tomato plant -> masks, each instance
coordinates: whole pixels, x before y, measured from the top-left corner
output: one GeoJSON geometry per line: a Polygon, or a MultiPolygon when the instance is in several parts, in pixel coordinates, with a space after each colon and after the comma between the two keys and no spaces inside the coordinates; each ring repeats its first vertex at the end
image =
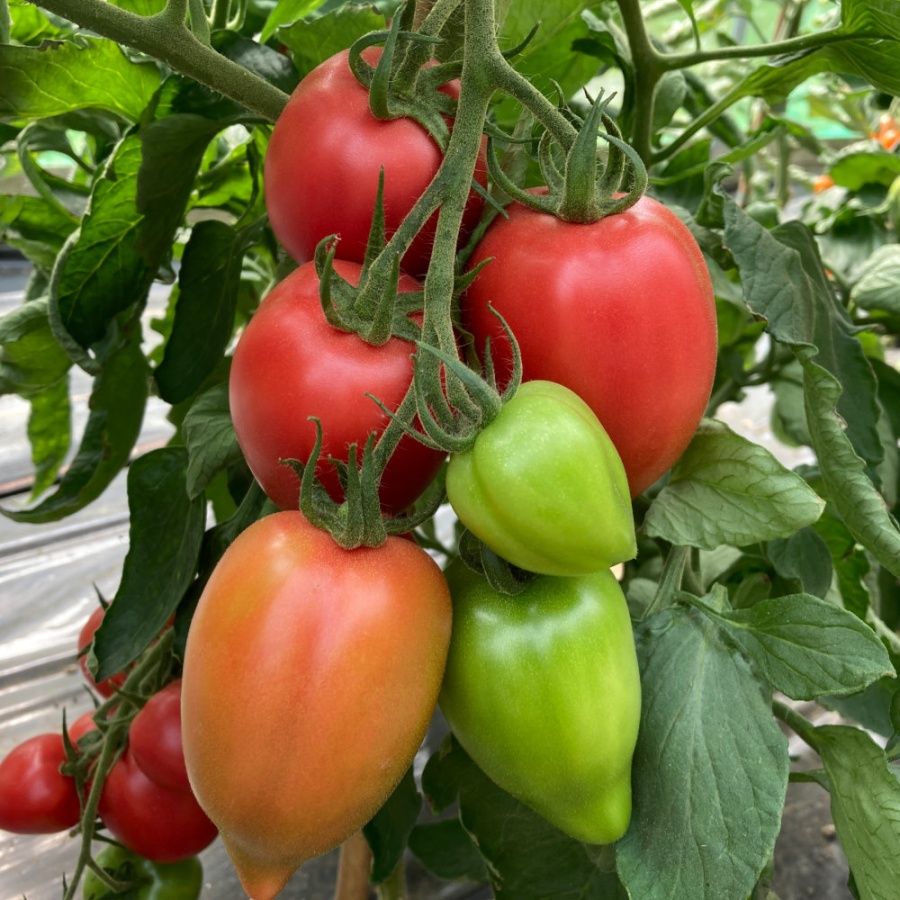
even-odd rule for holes
{"type": "MultiPolygon", "coordinates": [[[[177,843],[179,854],[212,838],[203,808],[223,827],[224,844],[255,897],[271,897],[304,859],[300,881],[330,879],[329,861],[308,859],[363,826],[341,849],[340,878],[360,870],[384,900],[403,895],[408,849],[428,871],[421,894],[443,895],[446,881],[483,881],[502,900],[585,896],[717,900],[821,894],[846,881],[860,898],[894,898],[900,878],[898,683],[900,648],[900,315],[900,166],[896,144],[900,43],[893,3],[643,3],[638,0],[542,4],[466,0],[363,4],[334,0],[0,1],[0,395],[9,441],[0,457],[4,615],[3,671],[45,673],[35,662],[109,574],[106,555],[69,565],[76,548],[126,553],[114,600],[92,642],[97,709],[72,725],[65,770],[84,793],[62,900],[75,900],[106,838],[152,843],[160,819],[174,843],[183,803],[201,824],[177,843]],[[785,797],[794,770],[828,795],[840,848],[799,888],[776,845],[803,817],[785,797]],[[170,684],[183,672],[185,759],[200,800],[183,789],[170,684]],[[578,397],[564,427],[547,428],[545,384],[578,397]],[[442,716],[416,748],[436,702],[448,629],[452,646],[442,716]],[[457,595],[452,629],[446,587],[428,555],[445,562],[457,595]],[[389,253],[382,246],[375,190],[382,170],[389,253]],[[310,462],[301,510],[289,458],[310,462]],[[378,439],[354,471],[348,446],[378,439]],[[616,560],[621,593],[604,571],[573,575],[616,560]],[[640,668],[640,721],[631,755],[637,707],[633,654],[640,668]],[[617,650],[624,682],[604,668],[617,650]]],[[[51,873],[15,863],[24,839],[0,841],[16,897],[46,895],[51,873]]],[[[16,746],[24,715],[4,724],[5,747],[16,746]]],[[[218,858],[224,896],[240,891],[218,858]]]]}
{"type": "Polygon", "coordinates": [[[467,291],[462,304],[462,324],[473,336],[476,349],[481,352],[490,337],[499,372],[509,371],[510,349],[498,319],[489,311],[489,304],[504,317],[519,342],[525,380],[550,380],[570,388],[588,404],[600,420],[622,458],[633,496],[642,492],[668,470],[689,443],[709,400],[716,362],[716,315],[709,273],[694,238],[673,212],[646,195],[628,210],[587,225],[566,222],[515,203],[508,210],[508,218],[496,219],[474,252],[472,264],[491,259],[467,291]]]}
{"type": "MultiPolygon", "coordinates": [[[[318,241],[335,233],[339,238],[339,257],[362,263],[372,221],[380,170],[384,170],[384,204],[386,235],[390,237],[437,172],[443,156],[438,145],[422,126],[408,118],[378,119],[369,110],[369,93],[356,79],[348,64],[348,51],[338,52],[309,73],[293,92],[272,133],[265,162],[266,205],[274,232],[292,257],[301,264],[312,259],[318,241]]],[[[403,258],[403,268],[415,275],[424,275],[431,252],[437,218],[435,213],[418,235],[403,258]]],[[[483,205],[480,196],[473,191],[466,209],[461,241],[477,222],[483,205]]],[[[363,58],[374,65],[381,51],[372,47],[363,53],[363,58]]],[[[458,97],[459,84],[453,81],[442,88],[449,96],[458,97]]],[[[483,185],[486,180],[486,162],[481,157],[477,177],[483,185]]]]}
{"type": "Polygon", "coordinates": [[[0,763],[0,829],[23,834],[39,834],[63,831],[75,825],[80,817],[80,804],[74,779],[61,773],[60,768],[67,758],[61,734],[49,733],[35,736],[16,746],[0,763]]]}
{"type": "Polygon", "coordinates": [[[139,766],[128,749],[111,769],[104,784],[98,811],[104,824],[112,835],[129,849],[154,862],[173,863],[194,856],[208,846],[217,837],[217,829],[203,811],[192,794],[183,791],[164,788],[152,780],[139,766]]]}
{"type": "Polygon", "coordinates": [[[187,792],[191,791],[185,764],[182,742],[181,709],[181,680],[177,679],[153,695],[136,715],[129,729],[129,747],[135,762],[152,781],[167,789],[187,792]]]}
{"type": "Polygon", "coordinates": [[[391,537],[381,547],[342,550],[327,533],[312,527],[297,510],[268,515],[243,532],[226,552],[204,590],[189,632],[182,690],[184,748],[191,782],[201,803],[218,826],[247,892],[261,900],[273,897],[301,863],[332,848],[363,826],[390,794],[413,759],[433,713],[447,652],[451,623],[449,593],[439,568],[423,550],[403,538],[391,537]],[[236,660],[253,660],[253,666],[237,665],[236,660]]]}
{"type": "MultiPolygon", "coordinates": [[[[341,488],[336,468],[326,461],[329,456],[346,461],[348,444],[356,443],[361,450],[370,432],[382,432],[388,417],[366,393],[371,393],[392,410],[400,404],[412,379],[411,343],[395,337],[375,348],[356,335],[333,328],[324,317],[318,296],[319,282],[313,263],[307,263],[290,274],[265,298],[241,337],[234,354],[229,381],[230,406],[236,434],[248,464],[268,495],[283,509],[298,508],[299,477],[282,459],[308,459],[315,442],[315,427],[308,417],[317,415],[323,428],[323,444],[317,474],[334,498],[341,497],[341,488]]],[[[383,476],[379,490],[384,509],[400,513],[426,489],[445,457],[407,436],[402,439],[383,476]]],[[[358,264],[336,260],[334,271],[355,284],[361,271],[358,264]]],[[[400,291],[414,291],[420,286],[406,275],[400,281],[400,291]]]]}
{"type": "MultiPolygon", "coordinates": [[[[137,884],[127,895],[134,900],[198,900],[203,884],[203,868],[196,856],[174,863],[154,863],[122,847],[108,846],[96,858],[96,863],[117,881],[137,884]]],[[[111,890],[94,871],[90,871],[83,882],[83,900],[110,900],[124,895],[111,890]]]]}
{"type": "Polygon", "coordinates": [[[624,469],[614,447],[594,414],[580,398],[565,387],[544,380],[523,383],[497,416],[479,435],[472,449],[452,456],[448,466],[446,484],[448,498],[461,522],[491,549],[516,566],[537,573],[559,575],[587,574],[634,557],[636,551],[633,520],[624,469]]]}
{"type": "Polygon", "coordinates": [[[631,816],[631,761],[637,739],[641,700],[640,679],[628,608],[619,585],[608,570],[575,578],[540,577],[532,581],[522,593],[511,597],[497,592],[483,579],[457,562],[446,570],[454,607],[454,630],[439,704],[456,736],[478,765],[497,783],[571,836],[590,844],[612,843],[625,833],[631,816]]]}

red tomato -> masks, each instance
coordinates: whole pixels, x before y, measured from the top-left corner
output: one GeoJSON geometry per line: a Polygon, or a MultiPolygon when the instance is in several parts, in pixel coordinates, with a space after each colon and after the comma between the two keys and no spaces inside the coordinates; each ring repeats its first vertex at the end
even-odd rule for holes
{"type": "Polygon", "coordinates": [[[822,173],[815,178],[813,182],[813,192],[818,194],[834,186],[835,182],[832,176],[827,173],[822,173]]]}
{"type": "Polygon", "coordinates": [[[181,680],[175,680],[150,698],[133,720],[129,733],[129,744],[132,756],[137,764],[149,778],[161,786],[171,790],[192,792],[185,765],[182,743],[181,712],[181,680]]]}
{"type": "MultiPolygon", "coordinates": [[[[317,243],[330,234],[340,235],[339,255],[344,259],[362,262],[370,229],[381,167],[385,172],[384,203],[387,237],[391,236],[436,174],[443,156],[438,145],[418,123],[408,118],[381,120],[370,114],[367,91],[356,79],[348,66],[348,50],[334,55],[308,74],[298,85],[273,130],[266,157],[264,175],[266,204],[273,231],[290,255],[301,264],[312,259],[317,243]]],[[[402,260],[404,269],[421,277],[427,269],[436,226],[436,214],[421,230],[402,260]]],[[[482,199],[473,191],[466,209],[461,238],[475,228],[481,212],[482,199]]],[[[476,172],[477,181],[486,184],[486,162],[482,151],[476,172]]],[[[364,50],[363,57],[373,65],[381,54],[380,47],[364,50]]],[[[459,97],[459,82],[451,82],[442,89],[451,96],[459,97]]]]}
{"type": "MultiPolygon", "coordinates": [[[[284,458],[308,459],[314,445],[315,427],[308,419],[311,414],[320,418],[325,438],[317,473],[335,500],[342,496],[336,469],[327,461],[328,455],[346,461],[348,444],[357,443],[360,454],[370,431],[382,432],[389,419],[366,393],[371,393],[393,410],[399,406],[413,378],[412,344],[396,337],[376,348],[353,334],[331,328],[322,312],[318,296],[319,280],[312,262],[293,271],[263,301],[236,346],[230,374],[230,408],[238,441],[251,470],[269,497],[282,509],[297,509],[300,480],[292,469],[278,461],[284,458]]],[[[381,482],[381,500],[386,513],[400,513],[423,492],[438,471],[445,456],[408,437],[404,437],[387,467],[381,482]]],[[[335,261],[336,272],[355,284],[361,272],[359,264],[335,261]]],[[[419,284],[405,275],[401,280],[400,291],[415,291],[419,284]]]]}
{"type": "Polygon", "coordinates": [[[451,605],[445,578],[429,555],[408,540],[390,536],[381,547],[342,550],[326,532],[313,528],[297,510],[268,515],[243,532],[225,553],[204,590],[191,625],[184,662],[182,704],[185,757],[196,796],[218,827],[247,893],[257,900],[271,900],[303,862],[333,848],[361,828],[390,794],[415,756],[434,710],[446,660],[451,628],[451,605]]]}
{"type": "Polygon", "coordinates": [[[91,711],[83,714],[70,725],[68,727],[68,735],[71,742],[75,745],[80,738],[89,732],[98,729],[93,717],[94,713],[91,711]]]}
{"type": "Polygon", "coordinates": [[[190,793],[167,790],[150,779],[137,764],[130,750],[126,750],[109,773],[103,787],[98,810],[100,817],[112,835],[126,847],[152,861],[167,863],[179,861],[195,855],[207,847],[217,837],[217,830],[190,793]]]}
{"type": "Polygon", "coordinates": [[[74,779],[61,773],[60,766],[67,760],[61,734],[48,733],[36,736],[16,746],[0,764],[0,829],[21,834],[42,834],[63,831],[73,827],[80,820],[80,805],[74,779]]]}
{"type": "Polygon", "coordinates": [[[87,668],[87,653],[81,653],[91,642],[96,631],[99,627],[105,614],[105,609],[99,605],[91,614],[83,626],[78,639],[79,665],[87,683],[103,697],[109,697],[113,695],[116,687],[122,687],[128,674],[122,672],[113,675],[99,684],[97,684],[87,668]]]}
{"type": "Polygon", "coordinates": [[[514,203],[508,208],[509,219],[497,218],[475,250],[471,265],[493,256],[462,300],[462,324],[473,336],[480,354],[489,335],[499,375],[510,368],[510,346],[497,319],[488,309],[489,303],[506,319],[521,346],[524,380],[551,380],[572,389],[594,410],[622,457],[633,497],[648,487],[674,463],[691,439],[707,405],[716,365],[717,333],[713,288],[700,249],[683,223],[659,202],[645,196],[628,210],[588,225],[572,224],[514,203]]]}

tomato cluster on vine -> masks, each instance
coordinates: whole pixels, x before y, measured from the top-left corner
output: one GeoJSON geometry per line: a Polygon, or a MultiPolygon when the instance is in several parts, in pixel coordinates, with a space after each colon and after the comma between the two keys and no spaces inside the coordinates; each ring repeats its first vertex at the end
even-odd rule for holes
{"type": "MultiPolygon", "coordinates": [[[[112,766],[102,773],[102,787],[95,813],[110,836],[132,853],[132,865],[182,863],[206,848],[218,836],[216,828],[197,803],[187,776],[182,743],[181,714],[181,679],[174,679],[150,695],[128,723],[127,741],[117,749],[112,766]]],[[[37,735],[14,747],[0,764],[0,829],[23,834],[50,834],[74,829],[82,820],[101,752],[111,730],[116,728],[117,698],[127,682],[128,672],[120,672],[98,683],[84,660],[106,611],[101,605],[86,620],[78,638],[79,661],[86,683],[102,702],[99,708],[85,713],[59,731],[37,735]],[[75,770],[87,760],[78,777],[75,770]]],[[[131,694],[122,694],[123,702],[129,702],[131,694]]]]}

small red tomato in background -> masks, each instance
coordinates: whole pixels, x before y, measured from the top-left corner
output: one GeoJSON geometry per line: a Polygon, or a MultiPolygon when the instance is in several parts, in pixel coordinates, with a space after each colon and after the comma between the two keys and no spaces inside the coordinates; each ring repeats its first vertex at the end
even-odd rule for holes
{"type": "Polygon", "coordinates": [[[462,326],[473,335],[476,352],[483,354],[487,337],[491,339],[497,375],[502,380],[512,368],[510,343],[489,304],[505,319],[520,344],[524,381],[543,380],[560,383],[580,396],[598,417],[623,460],[632,497],[645,490],[670,468],[691,440],[707,406],[718,357],[716,311],[710,276],[701,251],[689,230],[673,212],[646,195],[627,210],[590,224],[572,224],[513,202],[507,209],[509,218],[496,218],[472,255],[471,266],[492,257],[461,299],[462,326]]]}
{"type": "MultiPolygon", "coordinates": [[[[293,469],[279,461],[291,457],[306,461],[314,448],[315,426],[307,417],[314,415],[322,421],[323,443],[317,474],[333,498],[340,500],[342,493],[336,469],[326,460],[329,456],[346,461],[348,444],[357,443],[360,456],[369,432],[383,432],[389,418],[367,394],[377,396],[389,409],[397,410],[413,378],[412,343],[395,337],[378,347],[366,343],[358,335],[334,329],[325,318],[319,301],[319,279],[312,262],[293,271],[266,296],[242,335],[235,350],[229,381],[230,408],[238,441],[252,472],[270,498],[282,509],[298,508],[300,480],[293,469]]],[[[427,488],[446,456],[405,435],[386,467],[380,486],[382,505],[387,513],[401,513],[427,488]]],[[[334,271],[354,285],[358,282],[362,268],[358,264],[335,260],[334,271]]],[[[409,276],[401,277],[400,292],[415,291],[421,286],[409,276]]]]}
{"type": "Polygon", "coordinates": [[[23,834],[47,834],[66,830],[78,823],[80,816],[80,804],[74,779],[61,773],[60,766],[67,761],[62,735],[54,733],[36,735],[17,746],[0,763],[0,829],[23,834]]]}
{"type": "Polygon", "coordinates": [[[67,726],[67,730],[70,741],[74,744],[82,737],[89,732],[98,729],[93,717],[94,715],[93,711],[89,711],[78,717],[72,724],[67,726]]]}
{"type": "Polygon", "coordinates": [[[86,681],[95,691],[103,697],[109,697],[113,695],[116,687],[122,687],[128,675],[124,672],[116,673],[97,685],[87,666],[87,652],[83,652],[92,641],[95,633],[99,627],[105,614],[105,608],[99,605],[91,614],[83,626],[78,638],[79,665],[86,681]]]}
{"type": "Polygon", "coordinates": [[[152,696],[134,718],[129,731],[129,747],[135,762],[152,781],[170,790],[192,792],[185,765],[182,741],[181,712],[181,679],[174,681],[152,696]]]}
{"type": "Polygon", "coordinates": [[[813,192],[818,194],[834,186],[835,182],[832,176],[826,173],[822,173],[815,178],[813,182],[813,192]]]}
{"type": "Polygon", "coordinates": [[[99,805],[99,815],[111,834],[128,848],[154,862],[175,862],[195,855],[207,847],[217,836],[216,826],[211,822],[190,793],[168,790],[150,779],[137,764],[130,750],[126,750],[111,770],[105,782],[99,805]]]}
{"type": "MultiPolygon", "coordinates": [[[[376,199],[380,170],[384,167],[384,203],[386,234],[390,237],[434,177],[443,159],[439,146],[421,126],[410,118],[378,119],[369,111],[369,92],[357,81],[348,64],[349,51],[343,50],[318,66],[299,83],[275,126],[268,147],[264,173],[266,205],[273,230],[285,249],[299,264],[311,260],[318,242],[333,233],[340,237],[338,252],[342,259],[363,261],[376,199]]],[[[402,261],[403,269],[420,277],[427,271],[437,219],[435,214],[418,234],[402,261]]],[[[473,190],[464,215],[461,240],[475,227],[484,204],[473,190]]],[[[486,184],[486,163],[483,152],[474,175],[482,185],[486,184]]],[[[361,54],[368,63],[375,64],[382,50],[370,47],[361,54]]],[[[452,82],[442,88],[450,97],[459,97],[459,82],[452,82]]]]}

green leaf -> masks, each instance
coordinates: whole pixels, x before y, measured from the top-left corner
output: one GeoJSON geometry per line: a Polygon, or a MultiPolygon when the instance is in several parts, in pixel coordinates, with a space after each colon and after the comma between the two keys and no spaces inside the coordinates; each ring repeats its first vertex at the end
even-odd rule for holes
{"type": "MultiPolygon", "coordinates": [[[[875,250],[866,260],[861,276],[850,292],[850,301],[865,310],[884,310],[900,316],[900,292],[897,287],[900,282],[900,244],[887,244],[875,250]]],[[[899,161],[900,157],[891,157],[899,161]]]]}
{"type": "Polygon", "coordinates": [[[99,39],[83,39],[80,44],[68,43],[47,44],[39,48],[11,46],[0,46],[0,82],[5,86],[0,95],[0,116],[17,119],[53,116],[77,109],[102,108],[133,122],[137,121],[148,104],[160,82],[159,70],[153,63],[132,63],[115,42],[99,39]]]}
{"type": "Polygon", "coordinates": [[[869,30],[877,31],[880,35],[900,40],[900,9],[894,0],[841,0],[841,18],[843,29],[849,32],[859,32],[869,30]]]}
{"type": "Polygon", "coordinates": [[[717,611],[710,605],[697,601],[706,614],[720,623],[733,641],[739,646],[772,688],[796,700],[811,700],[823,694],[842,695],[857,693],[880,678],[895,674],[886,649],[870,627],[845,609],[807,594],[795,594],[764,600],[747,609],[717,611]]]}
{"type": "Polygon", "coordinates": [[[829,501],[834,504],[850,532],[887,570],[900,577],[900,529],[866,473],[864,462],[856,454],[843,428],[843,422],[835,411],[841,387],[832,376],[812,361],[803,360],[805,375],[805,390],[808,421],[829,501]]]}
{"type": "Polygon", "coordinates": [[[137,245],[150,267],[165,259],[171,252],[172,237],[182,221],[204,153],[211,140],[227,124],[192,114],[182,114],[156,120],[140,130],[141,160],[138,176],[135,209],[144,216],[137,245]]]}
{"type": "Polygon", "coordinates": [[[830,514],[822,517],[814,527],[816,531],[823,539],[830,553],[836,578],[837,588],[845,607],[863,620],[872,602],[865,579],[871,568],[866,554],[843,523],[830,514]]]}
{"type": "Polygon", "coordinates": [[[870,148],[863,152],[856,152],[843,155],[829,167],[828,171],[837,185],[857,192],[867,184],[880,184],[888,187],[900,173],[900,157],[881,149],[875,150],[870,148]]]}
{"type": "Polygon", "coordinates": [[[10,195],[0,195],[0,233],[5,241],[18,249],[34,264],[50,270],[66,239],[77,228],[77,220],[63,213],[55,206],[45,203],[41,198],[20,194],[10,195]]]}
{"type": "Polygon", "coordinates": [[[826,596],[832,584],[833,567],[831,554],[828,546],[822,537],[813,529],[808,527],[801,530],[787,538],[770,541],[767,548],[767,555],[775,570],[782,578],[799,581],[803,592],[822,598],[826,596]]]}
{"type": "Polygon", "coordinates": [[[499,900],[615,900],[624,897],[610,859],[603,858],[604,849],[576,842],[494,784],[475,764],[451,735],[429,761],[423,774],[423,789],[435,808],[443,808],[459,798],[459,819],[483,858],[494,895],[499,900]]]}
{"type": "Polygon", "coordinates": [[[200,495],[216,474],[242,458],[241,450],[237,442],[229,410],[227,383],[214,385],[193,403],[184,420],[182,429],[189,456],[187,475],[187,487],[189,496],[196,497],[200,495]]]}
{"type": "Polygon", "coordinates": [[[343,6],[326,15],[309,20],[301,20],[289,26],[278,28],[277,38],[291,50],[294,64],[301,78],[326,59],[349,46],[358,38],[371,31],[385,30],[385,18],[373,8],[360,5],[343,6]]]}
{"type": "Polygon", "coordinates": [[[722,544],[743,545],[787,536],[817,520],[825,504],[800,477],[784,468],[769,451],[732,432],[725,424],[714,420],[704,420],[691,443],[673,469],[670,479],[651,506],[644,520],[643,529],[648,536],[662,538],[674,544],[700,547],[709,551],[722,544]]]}
{"type": "Polygon", "coordinates": [[[78,452],[55,491],[34,508],[23,510],[0,508],[0,513],[15,521],[33,523],[55,521],[82,509],[102,493],[127,462],[140,430],[148,392],[148,375],[146,361],[141,350],[139,332],[133,338],[110,355],[100,373],[95,379],[89,403],[90,413],[78,452]]]}
{"type": "Polygon", "coordinates": [[[821,757],[827,774],[831,798],[831,809],[838,835],[848,860],[861,900],[886,900],[896,896],[900,872],[900,782],[888,765],[883,750],[865,733],[849,726],[823,726],[815,730],[815,748],[821,757]]]}
{"type": "Polygon", "coordinates": [[[72,342],[85,350],[105,336],[112,321],[119,313],[144,303],[155,273],[148,265],[136,245],[142,222],[136,207],[137,178],[141,160],[141,145],[139,136],[131,135],[121,142],[109,160],[91,195],[91,202],[80,227],[70,238],[56,262],[51,283],[50,320],[58,340],[75,356],[71,348],[72,342]]]}
{"type": "Polygon", "coordinates": [[[260,41],[267,42],[279,28],[299,22],[317,11],[327,0],[282,0],[273,6],[260,35],[260,41]]]}
{"type": "Polygon", "coordinates": [[[643,900],[741,900],[749,895],[770,857],[779,831],[789,771],[787,743],[748,665],[717,638],[715,625],[693,610],[673,607],[649,618],[637,632],[643,691],[642,717],[633,770],[634,812],[630,830],[616,846],[618,871],[632,898],[643,900]]]}
{"type": "Polygon", "coordinates": [[[179,277],[179,291],[171,334],[166,344],[163,358],[154,375],[161,397],[172,405],[185,400],[198,390],[220,361],[232,335],[240,285],[243,255],[247,245],[245,235],[222,222],[209,219],[195,226],[184,252],[179,277]]]}
{"type": "Polygon", "coordinates": [[[838,712],[845,719],[857,722],[863,727],[887,738],[893,734],[894,730],[891,718],[891,706],[897,691],[897,678],[879,680],[861,692],[846,696],[823,696],[817,699],[824,707],[838,712]]]}
{"type": "Polygon", "coordinates": [[[591,31],[583,16],[586,4],[580,0],[558,0],[552,4],[537,0],[518,0],[510,5],[501,34],[501,46],[512,47],[520,43],[538,22],[540,27],[531,42],[515,60],[516,70],[535,81],[535,86],[544,91],[553,91],[548,74],[561,86],[567,98],[583,87],[597,72],[598,62],[595,57],[577,51],[574,45],[581,39],[591,37],[591,31]]]}
{"type": "Polygon", "coordinates": [[[0,320],[0,393],[15,393],[25,397],[42,393],[62,380],[71,366],[71,361],[53,337],[48,318],[48,304],[44,298],[22,304],[0,320]]]}
{"type": "Polygon", "coordinates": [[[32,501],[48,489],[56,478],[69,450],[71,441],[71,409],[68,378],[63,378],[40,392],[29,397],[31,408],[28,423],[28,435],[35,472],[31,496],[32,501]]]}
{"type": "Polygon", "coordinates": [[[448,819],[440,821],[416,825],[409,834],[409,848],[430,873],[443,880],[468,880],[481,883],[488,880],[487,870],[475,844],[458,819],[448,819]]]}
{"type": "Polygon", "coordinates": [[[119,587],[99,629],[88,662],[92,668],[92,656],[97,661],[96,677],[100,681],[125,668],[156,638],[178,605],[194,577],[204,532],[205,502],[202,498],[189,499],[186,489],[187,453],[183,447],[166,447],[148,453],[133,462],[128,472],[129,546],[119,587]]]}
{"type": "Polygon", "coordinates": [[[373,860],[370,880],[377,884],[387,880],[399,863],[406,847],[409,836],[421,809],[422,799],[417,790],[411,767],[382,807],[364,827],[363,832],[373,854],[373,860]]]}

